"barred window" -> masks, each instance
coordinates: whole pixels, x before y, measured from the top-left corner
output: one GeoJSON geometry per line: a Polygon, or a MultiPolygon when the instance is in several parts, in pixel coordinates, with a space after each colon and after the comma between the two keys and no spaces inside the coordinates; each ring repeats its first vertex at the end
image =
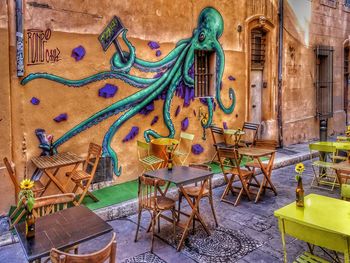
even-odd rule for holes
{"type": "Polygon", "coordinates": [[[316,58],[316,80],[315,84],[316,88],[317,117],[321,119],[325,119],[333,116],[333,51],[334,51],[333,47],[327,46],[317,46],[315,50],[316,58]]]}
{"type": "Polygon", "coordinates": [[[195,81],[195,97],[214,97],[215,76],[214,72],[215,72],[215,51],[199,50],[195,50],[195,75],[194,73],[195,81]]]}
{"type": "Polygon", "coordinates": [[[266,36],[266,32],[265,32],[261,29],[255,29],[251,31],[251,65],[252,69],[263,69],[265,62],[265,56],[266,36]]]}

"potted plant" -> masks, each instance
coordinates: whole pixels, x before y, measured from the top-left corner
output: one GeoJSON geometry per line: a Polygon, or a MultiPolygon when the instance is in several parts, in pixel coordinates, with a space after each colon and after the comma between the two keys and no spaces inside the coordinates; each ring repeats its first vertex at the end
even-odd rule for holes
{"type": "Polygon", "coordinates": [[[23,206],[26,211],[26,221],[25,219],[26,227],[26,238],[28,239],[35,236],[35,220],[34,216],[32,212],[34,205],[35,200],[33,190],[32,192],[33,185],[34,187],[34,182],[28,179],[25,179],[21,181],[20,186],[20,190],[18,198],[19,201],[18,206],[23,206]]]}

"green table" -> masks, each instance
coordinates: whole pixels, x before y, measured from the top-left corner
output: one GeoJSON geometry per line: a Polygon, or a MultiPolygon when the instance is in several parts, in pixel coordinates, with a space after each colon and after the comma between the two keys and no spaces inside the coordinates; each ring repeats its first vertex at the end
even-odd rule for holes
{"type": "Polygon", "coordinates": [[[311,144],[321,145],[330,146],[335,146],[337,150],[339,150],[350,151],[350,142],[332,142],[326,141],[328,142],[316,142],[311,144]]]}
{"type": "Polygon", "coordinates": [[[315,194],[311,194],[305,197],[305,207],[303,208],[296,206],[295,202],[288,205],[275,211],[274,214],[278,219],[278,223],[281,234],[284,254],[284,262],[287,262],[287,258],[285,238],[285,233],[296,238],[315,245],[339,252],[344,253],[344,259],[346,263],[349,263],[350,229],[350,202],[319,195],[315,194]]]}

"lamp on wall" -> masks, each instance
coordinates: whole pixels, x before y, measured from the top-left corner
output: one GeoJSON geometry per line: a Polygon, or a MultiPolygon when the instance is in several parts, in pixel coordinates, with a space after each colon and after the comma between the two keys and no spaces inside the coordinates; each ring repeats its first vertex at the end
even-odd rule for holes
{"type": "MultiPolygon", "coordinates": [[[[205,111],[202,106],[199,107],[198,120],[200,120],[202,127],[206,126],[206,125],[208,121],[208,112],[205,111]]],[[[206,130],[207,129],[203,128],[203,134],[202,139],[205,140],[206,140],[206,130]]]]}

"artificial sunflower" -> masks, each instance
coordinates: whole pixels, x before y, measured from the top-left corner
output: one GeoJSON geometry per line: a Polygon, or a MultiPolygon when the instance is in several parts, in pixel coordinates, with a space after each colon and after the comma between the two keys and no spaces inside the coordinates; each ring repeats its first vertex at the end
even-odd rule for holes
{"type": "Polygon", "coordinates": [[[32,188],[33,188],[34,185],[34,181],[32,181],[29,179],[26,179],[22,180],[20,184],[20,188],[23,190],[28,190],[32,188]]]}
{"type": "Polygon", "coordinates": [[[303,173],[303,172],[305,169],[304,165],[302,164],[304,163],[298,163],[295,167],[295,171],[299,174],[303,173]]]}

